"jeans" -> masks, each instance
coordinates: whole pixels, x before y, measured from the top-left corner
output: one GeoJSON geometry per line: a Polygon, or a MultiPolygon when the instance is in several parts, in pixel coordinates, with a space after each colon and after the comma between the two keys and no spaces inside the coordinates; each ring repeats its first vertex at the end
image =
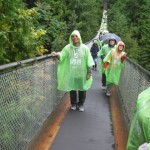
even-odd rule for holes
{"type": "Polygon", "coordinates": [[[76,91],[72,90],[74,91],[70,91],[70,97],[71,105],[77,105],[78,103],[79,106],[84,104],[86,97],[86,91],[76,91]]]}
{"type": "Polygon", "coordinates": [[[102,86],[106,86],[106,77],[105,73],[102,73],[102,86]]]}

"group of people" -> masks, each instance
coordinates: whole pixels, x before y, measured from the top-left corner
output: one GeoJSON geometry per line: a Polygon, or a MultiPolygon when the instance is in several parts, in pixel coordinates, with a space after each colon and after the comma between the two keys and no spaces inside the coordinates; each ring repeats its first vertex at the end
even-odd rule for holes
{"type": "Polygon", "coordinates": [[[98,42],[94,41],[92,46],[90,50],[84,43],[83,45],[82,41],[81,36],[78,30],[74,30],[71,34],[69,38],[69,44],[64,47],[61,52],[52,52],[52,56],[57,56],[59,60],[58,70],[57,74],[58,88],[59,90],[68,91],[70,92],[70,95],[71,109],[74,110],[78,109],[80,111],[84,111],[84,104],[86,97],[86,92],[90,87],[92,83],[93,78],[92,77],[92,70],[97,70],[97,66],[98,56],[100,57],[100,71],[102,74],[102,88],[107,90],[106,91],[107,96],[110,96],[110,93],[112,84],[114,84],[118,85],[121,69],[124,64],[124,61],[126,54],[124,51],[125,45],[122,41],[117,44],[116,40],[114,39],[109,39],[109,43],[103,46],[101,41],[98,42]]]}
{"type": "Polygon", "coordinates": [[[121,41],[117,43],[116,39],[114,38],[110,38],[107,44],[102,45],[102,41],[100,40],[98,40],[97,44],[95,41],[93,44],[90,51],[93,58],[95,64],[93,67],[93,69],[97,70],[97,60],[99,56],[100,58],[100,74],[102,74],[102,89],[105,90],[106,90],[106,95],[109,96],[111,95],[111,88],[113,84],[118,85],[120,77],[121,69],[123,68],[124,64],[124,60],[126,56],[126,53],[124,52],[125,46],[125,44],[121,41]]]}
{"type": "MultiPolygon", "coordinates": [[[[90,87],[93,81],[92,74],[92,69],[97,70],[97,56],[100,57],[100,71],[102,74],[102,88],[107,90],[106,91],[107,96],[110,96],[111,92],[110,94],[112,84],[118,85],[121,69],[124,65],[124,62],[126,55],[124,51],[125,45],[122,41],[118,42],[114,39],[109,39],[109,43],[103,46],[101,44],[101,49],[97,48],[100,46],[95,41],[91,49],[91,50],[83,43],[79,31],[76,30],[71,33],[69,40],[69,44],[64,47],[61,52],[51,52],[52,56],[58,56],[59,62],[57,73],[58,89],[61,90],[70,92],[70,96],[71,110],[75,110],[84,111],[84,104],[86,97],[86,92],[90,87]]],[[[150,104],[150,87],[140,94],[137,101],[137,104],[133,120],[132,120],[130,132],[127,146],[127,150],[150,150],[150,116],[149,112],[150,104]]]]}

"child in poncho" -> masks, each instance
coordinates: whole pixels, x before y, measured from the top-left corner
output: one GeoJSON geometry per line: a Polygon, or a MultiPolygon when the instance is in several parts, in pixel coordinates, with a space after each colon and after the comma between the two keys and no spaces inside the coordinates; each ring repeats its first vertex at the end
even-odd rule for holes
{"type": "Polygon", "coordinates": [[[125,47],[125,44],[122,41],[118,42],[118,43],[116,48],[111,50],[106,56],[104,59],[104,69],[106,77],[107,86],[106,93],[107,96],[110,96],[111,88],[113,84],[118,85],[120,77],[121,69],[122,69],[124,65],[124,61],[126,54],[124,51],[125,47]]]}
{"type": "Polygon", "coordinates": [[[102,74],[102,89],[105,90],[106,90],[106,77],[105,73],[103,69],[104,65],[104,59],[109,52],[110,51],[115,48],[116,48],[116,40],[112,38],[110,39],[109,40],[108,44],[105,44],[98,53],[98,55],[100,58],[100,66],[99,64],[100,69],[98,70],[100,70],[100,74],[102,74]]]}

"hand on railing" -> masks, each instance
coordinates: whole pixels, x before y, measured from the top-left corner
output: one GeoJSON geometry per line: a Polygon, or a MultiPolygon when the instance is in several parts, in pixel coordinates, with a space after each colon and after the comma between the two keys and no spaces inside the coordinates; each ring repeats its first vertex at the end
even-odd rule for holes
{"type": "Polygon", "coordinates": [[[54,51],[54,52],[51,53],[52,56],[59,56],[59,53],[54,51]]]}
{"type": "Polygon", "coordinates": [[[60,59],[60,52],[54,52],[56,51],[52,52],[51,54],[53,57],[57,57],[57,59],[60,59]]]}

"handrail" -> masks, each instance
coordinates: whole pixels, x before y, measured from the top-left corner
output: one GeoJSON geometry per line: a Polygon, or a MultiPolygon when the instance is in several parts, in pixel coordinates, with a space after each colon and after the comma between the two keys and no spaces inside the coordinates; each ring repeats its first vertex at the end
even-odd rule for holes
{"type": "Polygon", "coordinates": [[[51,54],[48,54],[40,56],[37,57],[24,60],[11,63],[2,65],[0,67],[0,71],[6,69],[13,67],[15,67],[19,66],[23,64],[30,63],[37,61],[38,61],[48,58],[52,57],[52,55],[51,54]]]}
{"type": "Polygon", "coordinates": [[[142,67],[142,66],[138,64],[132,60],[130,58],[126,57],[127,61],[128,61],[133,64],[137,67],[143,72],[149,76],[150,76],[150,72],[142,67]]]}

